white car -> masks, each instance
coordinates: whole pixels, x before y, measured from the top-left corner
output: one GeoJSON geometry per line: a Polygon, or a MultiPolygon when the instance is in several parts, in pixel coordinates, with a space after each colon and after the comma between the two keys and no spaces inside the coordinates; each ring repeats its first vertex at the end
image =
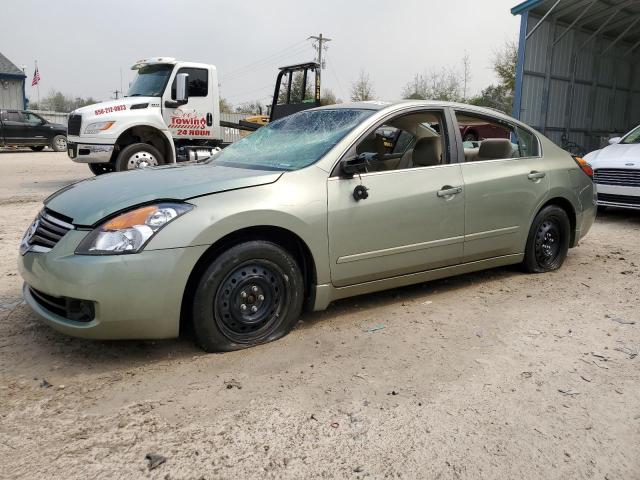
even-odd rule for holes
{"type": "Polygon", "coordinates": [[[634,209],[640,209],[640,125],[624,136],[610,139],[609,145],[602,149],[594,151],[583,157],[592,167],[594,171],[594,180],[597,192],[597,203],[600,208],[609,206],[634,209]]]}

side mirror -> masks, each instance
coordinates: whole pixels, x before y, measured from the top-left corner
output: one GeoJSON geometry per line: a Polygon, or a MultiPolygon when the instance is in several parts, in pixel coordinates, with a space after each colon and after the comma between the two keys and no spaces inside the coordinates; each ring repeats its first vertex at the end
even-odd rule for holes
{"type": "Polygon", "coordinates": [[[378,160],[378,153],[366,152],[345,159],[341,161],[341,171],[349,178],[350,178],[357,174],[366,173],[371,162],[378,160]]]}
{"type": "Polygon", "coordinates": [[[176,77],[176,101],[180,104],[186,104],[188,101],[188,81],[189,75],[186,73],[179,73],[176,77]]]}
{"type": "Polygon", "coordinates": [[[610,138],[608,141],[609,144],[612,145],[620,143],[621,139],[621,137],[613,137],[615,138],[610,138]]]}

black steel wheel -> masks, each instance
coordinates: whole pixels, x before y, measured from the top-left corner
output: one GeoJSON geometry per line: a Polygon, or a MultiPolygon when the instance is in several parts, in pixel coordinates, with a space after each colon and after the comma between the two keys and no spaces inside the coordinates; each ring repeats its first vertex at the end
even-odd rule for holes
{"type": "Polygon", "coordinates": [[[214,259],[202,276],[194,296],[193,313],[193,325],[197,342],[205,351],[230,351],[272,341],[286,335],[296,323],[302,308],[304,287],[302,274],[294,258],[285,250],[271,242],[261,241],[251,241],[234,246],[214,259]]]}
{"type": "Polygon", "coordinates": [[[554,205],[550,205],[541,210],[536,216],[531,226],[525,251],[525,256],[523,264],[526,270],[533,273],[539,273],[551,271],[560,268],[566,258],[568,252],[570,236],[570,223],[566,210],[554,205]]]}

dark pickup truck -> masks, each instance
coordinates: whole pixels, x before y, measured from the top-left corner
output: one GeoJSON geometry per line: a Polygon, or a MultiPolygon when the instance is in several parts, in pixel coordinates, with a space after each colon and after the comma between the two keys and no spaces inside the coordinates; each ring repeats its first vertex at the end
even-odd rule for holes
{"type": "Polygon", "coordinates": [[[35,151],[41,151],[48,145],[55,151],[59,152],[66,151],[67,147],[66,134],[67,136],[67,127],[64,125],[52,123],[32,112],[15,110],[0,110],[0,146],[14,146],[29,147],[35,151]]]}

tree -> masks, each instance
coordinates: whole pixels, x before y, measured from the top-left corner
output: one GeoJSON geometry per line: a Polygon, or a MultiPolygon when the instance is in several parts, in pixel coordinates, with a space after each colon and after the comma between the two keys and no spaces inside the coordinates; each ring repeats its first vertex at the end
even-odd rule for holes
{"type": "Polygon", "coordinates": [[[219,107],[220,113],[232,113],[233,109],[233,108],[230,102],[224,98],[220,96],[219,103],[219,107]]]}
{"type": "Polygon", "coordinates": [[[462,73],[463,89],[462,96],[464,102],[467,98],[468,88],[471,78],[470,55],[465,49],[464,55],[462,61],[463,68],[462,73]]]}
{"type": "Polygon", "coordinates": [[[252,114],[262,114],[264,107],[262,103],[258,99],[253,101],[245,102],[235,107],[235,113],[252,114]]]}
{"type": "Polygon", "coordinates": [[[324,89],[322,95],[321,94],[320,104],[324,106],[325,105],[334,105],[332,104],[342,103],[342,100],[337,98],[335,94],[332,90],[328,89],[324,89]]]}
{"type": "Polygon", "coordinates": [[[515,83],[518,52],[518,47],[516,42],[512,40],[507,40],[499,50],[494,52],[493,63],[493,69],[500,81],[500,84],[507,88],[512,93],[515,89],[515,83]]]}
{"type": "Polygon", "coordinates": [[[369,78],[369,75],[364,72],[364,70],[361,70],[358,79],[352,83],[351,92],[351,100],[355,102],[360,101],[372,100],[375,94],[374,89],[369,78]]]}
{"type": "MultiPolygon", "coordinates": [[[[314,98],[313,93],[313,88],[312,84],[314,79],[313,75],[309,73],[307,77],[307,81],[303,93],[303,87],[304,75],[302,71],[294,72],[291,89],[290,99],[290,103],[300,103],[314,98]]],[[[280,90],[278,96],[278,103],[283,104],[287,103],[287,93],[288,83],[284,80],[281,84],[280,90]]]]}
{"type": "Polygon", "coordinates": [[[491,85],[482,90],[480,95],[470,99],[469,103],[476,105],[489,107],[497,109],[506,113],[511,113],[513,106],[513,101],[515,89],[515,81],[517,64],[518,48],[515,41],[507,40],[499,50],[495,52],[492,61],[492,67],[499,81],[497,85],[491,85]]]}
{"type": "Polygon", "coordinates": [[[462,82],[460,74],[454,68],[444,68],[439,71],[431,71],[425,75],[416,74],[413,80],[407,83],[403,90],[402,95],[404,99],[426,99],[448,101],[460,101],[462,98],[462,82]]]}
{"type": "Polygon", "coordinates": [[[68,112],[87,105],[98,103],[99,102],[91,97],[87,98],[68,96],[61,92],[51,89],[47,96],[41,99],[40,103],[34,102],[30,102],[30,108],[34,110],[47,110],[61,112],[68,112]]]}

